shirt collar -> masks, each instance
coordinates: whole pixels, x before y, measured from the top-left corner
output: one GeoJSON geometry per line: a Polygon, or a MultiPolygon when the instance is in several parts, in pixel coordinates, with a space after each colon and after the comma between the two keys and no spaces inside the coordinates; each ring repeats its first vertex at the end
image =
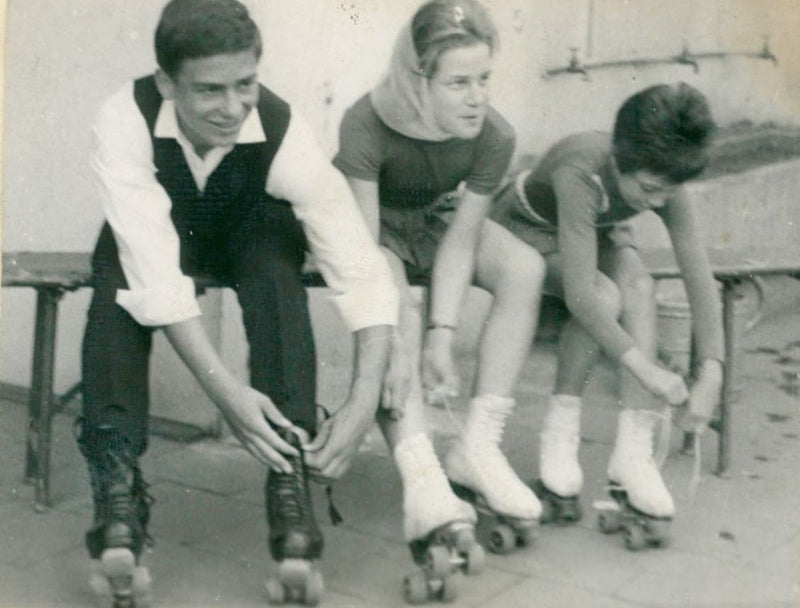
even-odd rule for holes
{"type": "MultiPolygon", "coordinates": [[[[170,100],[163,100],[159,111],[154,130],[155,137],[162,138],[178,139],[180,129],[178,124],[174,101],[170,100]]],[[[266,138],[257,108],[253,108],[245,120],[235,142],[239,144],[258,143],[265,142],[266,138]]]]}

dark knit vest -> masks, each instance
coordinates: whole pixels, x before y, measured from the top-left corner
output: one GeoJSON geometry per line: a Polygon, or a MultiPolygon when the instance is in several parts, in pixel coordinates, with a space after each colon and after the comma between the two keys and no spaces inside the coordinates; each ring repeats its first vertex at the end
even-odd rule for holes
{"type": "Polygon", "coordinates": [[[287,131],[290,118],[289,104],[261,85],[257,109],[266,138],[265,142],[236,144],[209,177],[203,194],[198,190],[179,143],[174,138],[157,138],[153,132],[163,99],[158,91],[153,75],[134,81],[134,98],[146,122],[152,140],[157,179],[172,200],[171,216],[181,240],[182,259],[186,251],[223,247],[227,237],[231,232],[241,228],[241,222],[249,218],[255,219],[252,212],[254,206],[269,203],[284,205],[289,203],[271,197],[265,190],[266,180],[270,167],[287,131]]]}

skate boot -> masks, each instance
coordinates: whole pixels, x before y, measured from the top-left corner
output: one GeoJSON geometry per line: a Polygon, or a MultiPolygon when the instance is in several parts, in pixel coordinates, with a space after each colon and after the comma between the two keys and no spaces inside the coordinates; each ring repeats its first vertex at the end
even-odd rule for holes
{"type": "Polygon", "coordinates": [[[404,577],[404,595],[407,602],[419,605],[430,600],[453,601],[457,595],[457,573],[478,574],[483,568],[485,558],[483,547],[475,540],[474,527],[477,518],[473,507],[454,496],[427,434],[419,433],[406,438],[395,447],[394,457],[403,482],[404,533],[414,561],[422,570],[404,577]]]}
{"type": "Polygon", "coordinates": [[[300,451],[299,456],[286,456],[292,467],[292,473],[269,471],[265,489],[267,520],[269,528],[269,546],[272,557],[279,562],[277,575],[267,578],[265,589],[270,603],[279,604],[286,602],[303,603],[310,606],[318,604],[324,592],[323,576],[314,566],[314,561],[321,557],[323,540],[314,515],[308,480],[308,473],[303,456],[300,437],[291,430],[278,430],[280,436],[291,445],[300,451]]]}
{"type": "Polygon", "coordinates": [[[488,549],[496,553],[507,553],[517,547],[526,545],[535,537],[538,520],[542,507],[534,492],[519,479],[500,450],[500,446],[504,425],[514,406],[514,399],[488,395],[473,398],[465,428],[448,454],[445,464],[445,469],[457,496],[471,503],[479,513],[489,519],[488,549]]]}
{"type": "Polygon", "coordinates": [[[542,503],[542,512],[539,523],[557,523],[570,524],[581,520],[582,512],[579,497],[583,482],[583,476],[578,459],[578,452],[580,441],[580,423],[581,405],[580,398],[566,395],[552,395],[540,436],[540,478],[533,484],[533,488],[542,503]]]}
{"type": "Polygon", "coordinates": [[[151,582],[148,569],[139,563],[144,544],[151,542],[146,530],[152,498],[147,494],[147,488],[128,443],[115,429],[101,427],[82,431],[79,440],[80,449],[87,460],[91,480],[94,506],[94,523],[86,535],[86,545],[92,559],[90,578],[90,585],[99,606],[118,608],[141,608],[151,605],[151,582]]]}
{"type": "Polygon", "coordinates": [[[640,550],[648,546],[666,546],[669,542],[670,526],[674,511],[673,500],[662,479],[657,465],[653,457],[653,440],[655,427],[663,415],[647,410],[626,409],[620,414],[616,444],[609,463],[609,492],[614,502],[600,501],[594,505],[599,510],[598,521],[599,528],[606,534],[624,530],[626,547],[631,550],[640,550]]]}

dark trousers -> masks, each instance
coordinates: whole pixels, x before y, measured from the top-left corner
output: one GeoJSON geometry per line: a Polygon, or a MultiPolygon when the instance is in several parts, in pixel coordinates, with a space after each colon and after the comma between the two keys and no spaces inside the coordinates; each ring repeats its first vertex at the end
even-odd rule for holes
{"type": "MultiPolygon", "coordinates": [[[[220,233],[199,233],[186,227],[177,229],[181,240],[181,267],[185,274],[206,273],[224,281],[237,292],[249,346],[249,362],[251,385],[271,398],[284,415],[300,427],[313,431],[315,423],[316,362],[306,292],[300,279],[306,246],[304,232],[287,204],[265,203],[254,205],[242,220],[220,233]]],[[[130,314],[115,302],[116,290],[127,289],[127,282],[120,265],[116,242],[108,223],[102,229],[93,258],[94,295],[89,310],[83,345],[84,429],[111,427],[117,429],[129,443],[137,456],[146,450],[149,407],[149,361],[153,328],[139,325],[130,314]]]]}

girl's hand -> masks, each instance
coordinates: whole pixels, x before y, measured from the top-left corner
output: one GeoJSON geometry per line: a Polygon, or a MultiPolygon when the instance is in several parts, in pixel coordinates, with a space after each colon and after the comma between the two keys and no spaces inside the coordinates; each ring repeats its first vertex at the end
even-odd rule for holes
{"type": "Polygon", "coordinates": [[[692,387],[687,410],[679,422],[680,426],[686,431],[702,434],[710,421],[720,400],[723,374],[722,365],[718,360],[708,360],[702,366],[699,377],[692,387]]]}
{"type": "Polygon", "coordinates": [[[655,364],[651,364],[651,366],[639,380],[649,391],[659,398],[664,400],[669,404],[673,406],[679,405],[685,402],[689,396],[689,392],[681,375],[665,369],[655,364]]]}
{"type": "Polygon", "coordinates": [[[426,344],[423,352],[422,369],[422,380],[427,402],[431,404],[443,404],[446,399],[458,397],[460,390],[460,379],[453,360],[451,344],[453,330],[449,328],[433,328],[426,333],[426,344]]]}
{"type": "Polygon", "coordinates": [[[621,357],[621,362],[647,390],[655,396],[665,401],[670,405],[675,406],[682,404],[688,399],[689,393],[683,378],[678,374],[668,370],[651,361],[637,348],[631,348],[621,357]]]}

